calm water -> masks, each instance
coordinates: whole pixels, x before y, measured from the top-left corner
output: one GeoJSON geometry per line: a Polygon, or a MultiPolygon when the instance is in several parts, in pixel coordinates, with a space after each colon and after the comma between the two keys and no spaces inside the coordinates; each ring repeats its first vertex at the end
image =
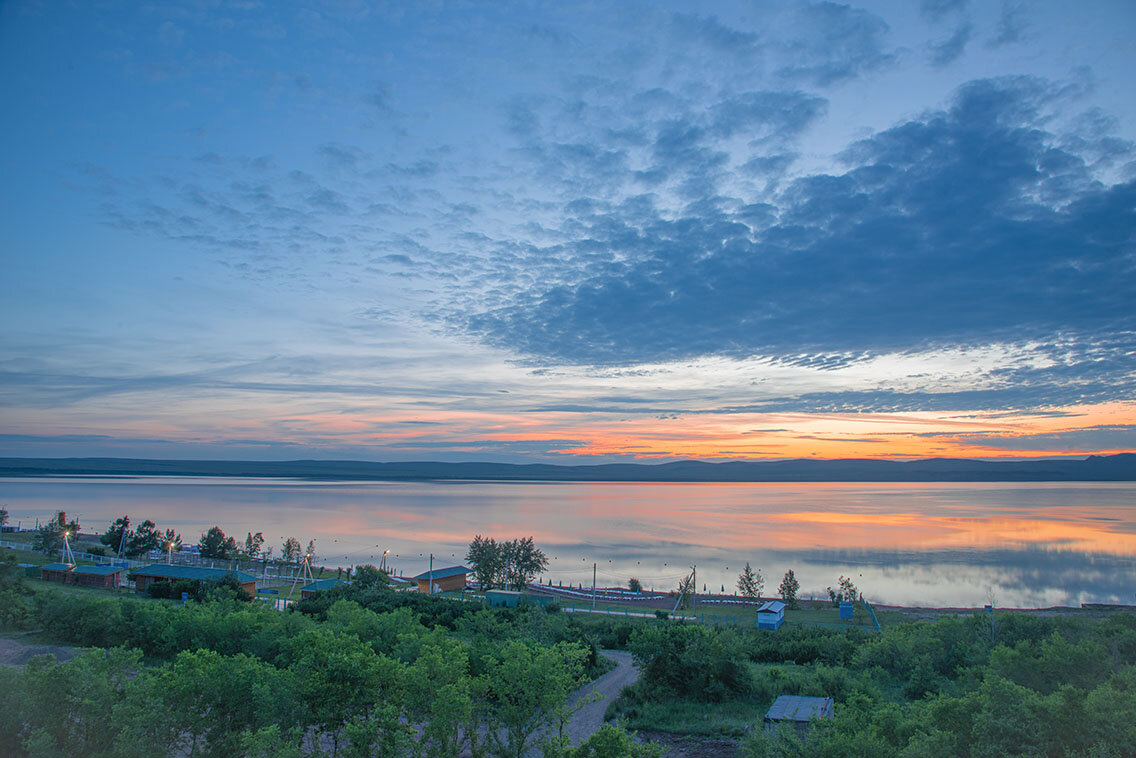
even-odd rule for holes
{"type": "Polygon", "coordinates": [[[867,597],[880,603],[977,606],[989,601],[1005,607],[1039,607],[1086,602],[1136,602],[1136,483],[879,484],[409,483],[320,483],[262,479],[141,477],[137,478],[0,479],[0,501],[26,526],[61,509],[79,518],[85,531],[100,531],[124,512],[136,523],[146,518],[180,531],[188,543],[214,523],[241,541],[248,531],[262,531],[278,555],[283,538],[315,539],[320,562],[330,566],[376,561],[389,547],[395,568],[410,576],[425,570],[432,551],[438,567],[460,563],[474,534],[504,538],[532,535],[552,560],[548,578],[591,586],[593,561],[601,585],[618,585],[635,575],[648,587],[671,589],[691,564],[697,564],[700,588],[731,590],[745,561],[763,570],[767,595],[774,592],[787,568],[795,570],[804,596],[819,595],[842,574],[851,576],[867,597]]]}

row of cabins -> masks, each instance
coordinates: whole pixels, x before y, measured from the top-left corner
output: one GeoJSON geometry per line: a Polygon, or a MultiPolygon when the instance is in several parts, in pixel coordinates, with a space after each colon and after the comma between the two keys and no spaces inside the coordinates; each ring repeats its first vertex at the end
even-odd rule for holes
{"type": "MultiPolygon", "coordinates": [[[[155,564],[131,571],[137,592],[146,592],[154,582],[187,580],[217,582],[230,573],[235,574],[242,590],[251,596],[256,597],[256,577],[243,571],[232,571],[221,569],[162,564],[155,564]]],[[[41,566],[40,573],[42,580],[112,590],[122,584],[123,567],[112,565],[76,566],[64,563],[54,563],[41,566]]]]}

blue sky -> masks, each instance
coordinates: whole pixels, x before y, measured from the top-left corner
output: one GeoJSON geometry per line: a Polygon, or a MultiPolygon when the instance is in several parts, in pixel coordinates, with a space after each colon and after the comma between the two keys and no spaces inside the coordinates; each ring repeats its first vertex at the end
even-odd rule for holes
{"type": "Polygon", "coordinates": [[[0,245],[4,258],[0,454],[582,461],[672,458],[1079,454],[1134,449],[1136,102],[1133,97],[1135,7],[1128,3],[923,1],[919,3],[436,3],[6,3],[0,7],[0,91],[4,96],[0,245]]]}

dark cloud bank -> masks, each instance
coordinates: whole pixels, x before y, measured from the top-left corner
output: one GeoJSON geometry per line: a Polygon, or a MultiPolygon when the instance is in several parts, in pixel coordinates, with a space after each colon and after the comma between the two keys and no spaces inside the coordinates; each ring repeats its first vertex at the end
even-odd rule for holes
{"type": "MultiPolygon", "coordinates": [[[[787,97],[796,107],[774,117],[771,97],[709,110],[709,119],[670,122],[653,136],[659,184],[668,181],[689,199],[685,208],[664,210],[650,190],[615,203],[581,193],[566,205],[565,242],[539,254],[561,265],[556,276],[464,321],[464,327],[489,343],[550,364],[624,364],[687,359],[709,354],[796,360],[803,356],[844,356],[836,364],[883,352],[1001,343],[1041,345],[1052,365],[1020,369],[1003,379],[1023,385],[1023,404],[1055,393],[1065,400],[1131,397],[1136,326],[1135,181],[1101,182],[1102,170],[1132,176],[1132,145],[1110,136],[1108,119],[1089,113],[1072,129],[1056,127],[1048,114],[1076,94],[1031,76],[975,81],[960,87],[946,109],[932,111],[854,144],[844,152],[845,173],[802,176],[781,186],[770,203],[754,204],[729,195],[731,172],[715,145],[721,135],[794,133],[824,108],[804,95],[787,97]]],[[[772,171],[778,155],[767,150],[752,162],[757,173],[772,171]]],[[[627,181],[646,182],[642,171],[627,181]]]]}

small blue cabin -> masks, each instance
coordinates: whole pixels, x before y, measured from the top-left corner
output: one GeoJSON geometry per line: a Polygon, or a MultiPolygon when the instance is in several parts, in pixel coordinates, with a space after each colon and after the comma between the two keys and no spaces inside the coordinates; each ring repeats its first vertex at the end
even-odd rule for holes
{"type": "Polygon", "coordinates": [[[784,622],[784,612],[786,607],[785,603],[778,601],[767,601],[757,609],[758,628],[763,629],[777,630],[784,622]]]}

